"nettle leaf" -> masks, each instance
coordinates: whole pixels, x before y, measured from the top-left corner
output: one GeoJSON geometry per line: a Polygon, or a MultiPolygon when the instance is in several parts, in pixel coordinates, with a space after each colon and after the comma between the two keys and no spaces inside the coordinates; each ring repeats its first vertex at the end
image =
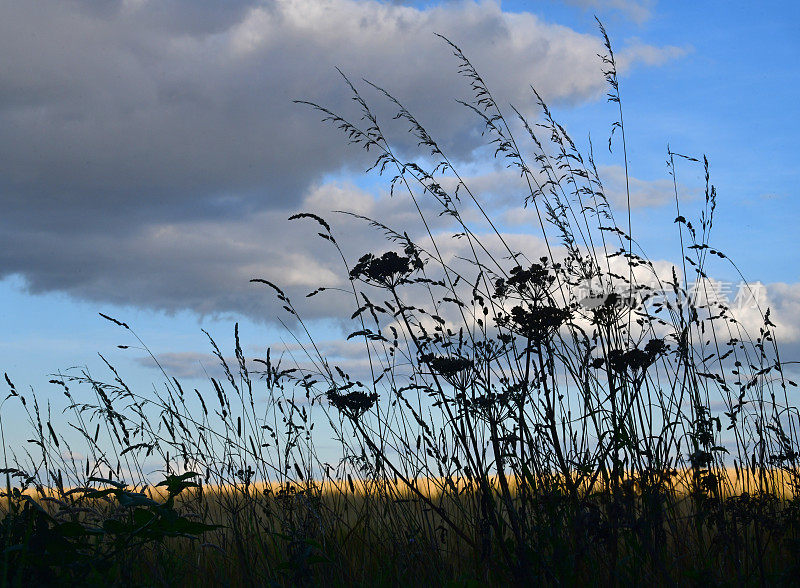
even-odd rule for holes
{"type": "Polygon", "coordinates": [[[190,480],[192,478],[201,476],[199,473],[193,472],[188,472],[178,475],[168,475],[165,480],[155,486],[160,487],[165,486],[170,496],[174,496],[179,494],[184,490],[188,488],[199,487],[197,482],[190,480]]]}
{"type": "Polygon", "coordinates": [[[134,507],[141,506],[156,507],[160,504],[153,500],[142,493],[126,492],[122,492],[118,498],[120,505],[127,507],[134,507]]]}

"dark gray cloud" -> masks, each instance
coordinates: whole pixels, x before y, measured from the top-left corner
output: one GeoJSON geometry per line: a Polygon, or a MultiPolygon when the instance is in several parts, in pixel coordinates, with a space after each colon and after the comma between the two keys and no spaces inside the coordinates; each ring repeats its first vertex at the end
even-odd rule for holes
{"type": "MultiPolygon", "coordinates": [[[[0,264],[27,277],[28,288],[35,293],[57,288],[79,299],[151,308],[173,313],[187,308],[202,316],[245,315],[257,320],[272,320],[281,307],[271,289],[250,283],[251,278],[269,279],[287,291],[307,318],[348,316],[353,311],[351,296],[333,292],[307,300],[304,295],[320,286],[348,288],[347,272],[337,252],[317,234],[319,226],[310,220],[288,221],[289,211],[270,209],[239,218],[198,219],[191,221],[151,223],[122,234],[99,230],[70,239],[53,232],[35,232],[22,228],[8,230],[8,246],[0,250],[0,264]]],[[[297,208],[323,215],[334,226],[334,232],[351,263],[367,251],[398,249],[363,220],[331,212],[344,209],[379,219],[423,242],[425,233],[408,198],[400,194],[392,198],[385,194],[380,199],[350,184],[328,183],[311,188],[297,208]]],[[[451,224],[429,201],[421,202],[433,231],[440,232],[451,224]]],[[[466,254],[466,244],[442,238],[446,255],[466,254]]]]}
{"type": "MultiPolygon", "coordinates": [[[[549,101],[578,102],[600,96],[604,86],[595,54],[602,49],[597,38],[544,22],[529,14],[506,14],[494,3],[447,4],[422,10],[400,5],[348,0],[215,1],[209,0],[42,0],[34,2],[4,3],[0,9],[0,129],[0,277],[20,273],[34,292],[58,290],[86,299],[170,310],[191,309],[200,313],[243,311],[258,316],[268,308],[245,300],[249,277],[278,266],[299,285],[303,271],[324,277],[328,271],[283,219],[310,196],[326,175],[364,167],[367,161],[357,150],[344,147],[341,134],[319,123],[319,116],[292,103],[293,98],[309,98],[354,116],[354,107],[333,66],[386,85],[399,95],[457,158],[468,160],[479,138],[470,115],[451,100],[468,92],[449,50],[432,32],[442,32],[461,44],[502,101],[512,101],[525,109],[533,106],[527,84],[533,81],[549,101]]],[[[646,62],[675,53],[670,49],[648,48],[646,62]]],[[[640,60],[635,51],[624,63],[640,60]]],[[[399,146],[410,145],[405,132],[399,146]]]]}

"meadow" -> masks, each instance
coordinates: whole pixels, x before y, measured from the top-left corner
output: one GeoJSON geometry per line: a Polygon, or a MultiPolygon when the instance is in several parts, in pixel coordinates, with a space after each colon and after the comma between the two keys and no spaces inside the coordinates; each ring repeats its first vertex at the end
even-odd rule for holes
{"type": "MultiPolygon", "coordinates": [[[[745,325],[730,306],[714,296],[713,263],[735,265],[711,240],[717,197],[706,157],[667,153],[675,200],[675,258],[667,262],[650,260],[633,234],[629,200],[620,213],[609,201],[591,148],[582,153],[537,93],[539,116],[531,121],[517,108],[500,106],[461,48],[443,38],[472,94],[460,104],[479,120],[490,156],[516,173],[545,255],[516,250],[487,206],[425,127],[386,89],[363,83],[418,145],[416,154],[399,148],[356,83],[342,76],[360,114],[352,120],[311,101],[298,104],[340,130],[350,145],[373,156],[371,168],[418,219],[419,238],[374,218],[359,217],[385,237],[385,250],[350,259],[332,222],[314,213],[297,213],[290,220],[324,240],[340,258],[347,287],[334,292],[323,283],[306,297],[347,296],[352,310],[348,342],[362,345],[366,368],[351,374],[323,353],[300,309],[279,284],[252,276],[279,303],[301,359],[246,358],[235,327],[232,360],[208,337],[224,377],[210,377],[207,390],[188,389],[164,371],[164,386],[148,391],[132,390],[109,362],[105,380],[84,372],[58,373],[52,381],[66,397],[65,422],[5,375],[9,401],[25,406],[32,430],[27,445],[8,448],[2,415],[5,491],[2,497],[2,586],[45,585],[463,585],[792,584],[800,571],[799,416],[788,363],[780,355],[769,310],[759,308],[760,325],[745,325]],[[706,179],[697,219],[683,210],[678,175],[685,168],[699,169],[706,179]],[[338,459],[318,449],[334,439],[338,459]]],[[[627,167],[624,119],[613,49],[601,25],[606,50],[601,62],[616,114],[609,143],[627,167]]],[[[104,315],[111,326],[139,339],[124,320],[104,315]]]]}

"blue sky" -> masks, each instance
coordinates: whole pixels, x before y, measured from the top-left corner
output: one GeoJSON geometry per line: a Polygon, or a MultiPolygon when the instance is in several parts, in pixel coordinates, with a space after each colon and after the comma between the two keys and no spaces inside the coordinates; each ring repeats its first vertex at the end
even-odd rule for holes
{"type": "MultiPolygon", "coordinates": [[[[748,280],[765,283],[790,350],[800,348],[800,257],[798,253],[800,122],[800,8],[792,2],[662,2],[601,0],[483,3],[380,3],[349,0],[277,2],[170,1],[52,2],[0,4],[0,48],[8,63],[0,75],[0,202],[5,213],[0,220],[0,364],[21,390],[31,386],[44,398],[57,393],[47,381],[54,371],[82,364],[101,372],[98,351],[109,358],[133,384],[147,388],[160,379],[139,350],[115,348],[133,343],[126,333],[98,316],[99,311],[126,321],[165,363],[190,380],[209,350],[201,326],[232,351],[233,322],[240,321],[245,350],[256,355],[285,336],[273,318],[279,309],[266,292],[248,284],[249,277],[267,277],[297,292],[311,290],[308,275],[324,281],[336,274],[332,258],[284,220],[296,210],[357,207],[402,220],[400,204],[380,198],[381,183],[362,175],[365,161],[314,114],[291,103],[292,98],[308,98],[346,110],[350,104],[333,67],[374,79],[408,101],[421,120],[429,121],[463,165],[479,178],[495,169],[462,142],[469,121],[451,100],[467,91],[455,75],[455,62],[433,32],[444,32],[471,57],[501,99],[532,109],[527,84],[539,87],[578,144],[584,148],[590,133],[601,165],[620,165],[619,152],[609,155],[605,147],[615,112],[605,101],[594,48],[599,42],[594,14],[602,18],[622,63],[621,82],[631,174],[641,182],[643,199],[633,212],[633,226],[653,259],[675,259],[674,204],[664,197],[666,147],[693,156],[708,155],[719,198],[714,243],[735,260],[748,280]]],[[[341,309],[332,304],[313,310],[323,339],[337,339],[341,309]]],[[[700,184],[700,169],[681,165],[679,180],[690,200],[700,184]]],[[[354,240],[353,250],[370,248],[368,237],[342,222],[340,230],[354,240]]],[[[721,268],[717,279],[739,281],[730,269],[721,268]]]]}

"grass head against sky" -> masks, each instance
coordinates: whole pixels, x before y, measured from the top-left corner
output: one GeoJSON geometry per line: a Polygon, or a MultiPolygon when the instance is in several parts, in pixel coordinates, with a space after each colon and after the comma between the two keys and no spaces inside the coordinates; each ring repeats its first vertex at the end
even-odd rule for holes
{"type": "MultiPolygon", "coordinates": [[[[251,277],[267,277],[299,295],[321,284],[336,284],[344,276],[309,228],[285,222],[297,210],[353,209],[402,225],[407,203],[387,198],[385,184],[363,174],[367,160],[310,111],[291,102],[303,97],[349,113],[353,107],[335,66],[358,80],[363,76],[393,91],[498,205],[504,229],[519,235],[529,230],[515,213],[522,202],[497,179],[502,168],[478,148],[475,120],[453,100],[469,93],[449,49],[433,33],[442,33],[462,47],[503,104],[511,102],[528,114],[537,112],[529,84],[535,85],[581,148],[592,138],[601,172],[612,194],[622,191],[621,156],[605,149],[615,110],[607,103],[598,52],[603,51],[594,16],[603,19],[618,55],[632,185],[634,231],[653,259],[677,260],[672,185],[665,164],[667,149],[697,157],[707,154],[720,197],[713,243],[731,256],[749,280],[763,282],[789,351],[800,349],[800,259],[797,248],[798,201],[800,8],[793,2],[667,2],[624,0],[579,0],[528,2],[426,2],[145,0],[44,0],[0,3],[0,270],[0,367],[19,385],[49,395],[48,373],[78,364],[100,369],[96,352],[103,352],[135,384],[146,386],[160,377],[142,350],[115,348],[132,340],[96,314],[101,311],[131,324],[175,377],[200,377],[214,366],[199,326],[207,328],[225,345],[237,320],[252,354],[281,339],[273,297],[248,283],[251,277]]],[[[357,222],[335,216],[334,229],[349,237],[354,254],[384,244],[357,222]]],[[[331,342],[341,335],[334,319],[347,314],[334,304],[321,303],[312,312],[331,342]]],[[[702,168],[681,166],[679,180],[689,211],[702,183],[702,168]]],[[[723,269],[717,278],[735,286],[740,277],[723,269]]]]}

